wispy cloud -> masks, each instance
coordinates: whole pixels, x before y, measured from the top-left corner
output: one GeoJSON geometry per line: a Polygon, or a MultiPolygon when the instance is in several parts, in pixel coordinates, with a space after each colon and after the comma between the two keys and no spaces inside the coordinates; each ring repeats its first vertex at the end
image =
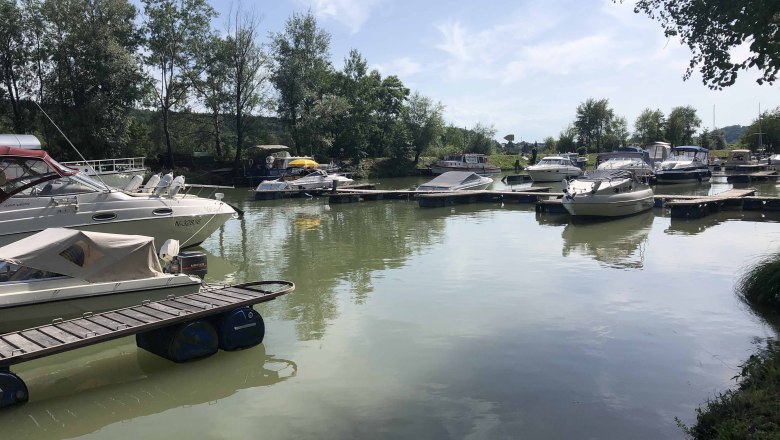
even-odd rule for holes
{"type": "Polygon", "coordinates": [[[384,0],[299,0],[299,2],[311,8],[313,12],[316,16],[337,21],[349,28],[351,33],[357,33],[370,16],[372,8],[380,4],[384,0]]]}
{"type": "Polygon", "coordinates": [[[402,58],[397,58],[385,63],[372,65],[371,68],[377,70],[384,75],[395,75],[402,78],[414,75],[423,71],[423,66],[417,62],[408,57],[400,57],[402,58]]]}

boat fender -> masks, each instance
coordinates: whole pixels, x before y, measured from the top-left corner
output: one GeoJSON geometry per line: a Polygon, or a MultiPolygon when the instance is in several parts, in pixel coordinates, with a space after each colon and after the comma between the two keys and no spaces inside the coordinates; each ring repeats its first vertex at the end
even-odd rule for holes
{"type": "Polygon", "coordinates": [[[255,346],[259,344],[264,340],[265,328],[264,322],[260,314],[251,307],[241,307],[212,318],[212,322],[217,332],[219,339],[219,348],[228,351],[247,348],[255,346]]]}
{"type": "Polygon", "coordinates": [[[136,342],[139,347],[164,358],[179,363],[212,355],[218,351],[218,336],[212,324],[205,320],[197,320],[176,325],[153,330],[136,335],[136,342]]]}
{"type": "Polygon", "coordinates": [[[15,374],[8,370],[0,370],[0,408],[26,402],[29,397],[28,389],[25,383],[15,374]]]}

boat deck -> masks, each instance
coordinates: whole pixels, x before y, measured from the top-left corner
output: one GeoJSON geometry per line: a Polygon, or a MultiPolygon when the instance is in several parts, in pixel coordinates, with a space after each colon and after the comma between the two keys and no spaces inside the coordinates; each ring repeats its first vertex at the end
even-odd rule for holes
{"type": "Polygon", "coordinates": [[[19,363],[111,340],[226,312],[241,307],[269,301],[294,290],[294,284],[287,281],[262,281],[229,286],[207,286],[195,293],[153,302],[146,302],[140,305],[96,314],[88,314],[82,317],[0,335],[0,370],[19,363]]]}

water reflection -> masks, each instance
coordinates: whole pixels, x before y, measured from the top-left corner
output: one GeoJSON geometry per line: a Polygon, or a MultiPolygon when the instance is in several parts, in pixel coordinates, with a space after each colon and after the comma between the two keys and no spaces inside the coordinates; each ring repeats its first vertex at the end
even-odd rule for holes
{"type": "Polygon", "coordinates": [[[92,433],[112,424],[158,413],[174,408],[205,403],[216,404],[241,390],[272,385],[296,377],[298,369],[296,363],[266,353],[264,345],[241,351],[227,353],[222,351],[211,357],[187,364],[175,364],[144,351],[135,349],[134,344],[126,344],[120,349],[103,350],[87,358],[77,357],[72,361],[60,364],[58,369],[42,368],[26,371],[24,377],[35,399],[22,406],[0,411],[0,424],[3,428],[3,438],[40,440],[70,438],[92,433]]]}
{"type": "Polygon", "coordinates": [[[694,235],[702,233],[708,229],[726,222],[733,221],[768,222],[780,222],[780,213],[776,212],[744,211],[723,211],[711,214],[699,219],[687,219],[671,218],[669,226],[663,231],[667,234],[672,235],[694,235]]]}
{"type": "Polygon", "coordinates": [[[653,212],[648,212],[628,217],[603,221],[573,222],[565,226],[562,233],[563,243],[562,255],[566,257],[573,253],[590,257],[608,267],[630,269],[642,268],[644,260],[644,250],[655,216],[653,212]]]}

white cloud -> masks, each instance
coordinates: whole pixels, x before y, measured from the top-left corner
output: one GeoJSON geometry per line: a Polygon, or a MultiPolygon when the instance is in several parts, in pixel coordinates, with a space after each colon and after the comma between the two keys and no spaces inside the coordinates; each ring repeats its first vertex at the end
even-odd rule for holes
{"type": "Polygon", "coordinates": [[[395,75],[401,78],[414,75],[423,71],[423,66],[417,62],[408,57],[400,57],[385,63],[373,65],[371,68],[377,70],[385,76],[390,75],[395,75]]]}
{"type": "Polygon", "coordinates": [[[383,0],[298,0],[302,3],[311,8],[314,14],[318,17],[334,20],[341,23],[350,29],[351,33],[357,33],[368,19],[370,15],[372,8],[380,4],[383,0]]]}

